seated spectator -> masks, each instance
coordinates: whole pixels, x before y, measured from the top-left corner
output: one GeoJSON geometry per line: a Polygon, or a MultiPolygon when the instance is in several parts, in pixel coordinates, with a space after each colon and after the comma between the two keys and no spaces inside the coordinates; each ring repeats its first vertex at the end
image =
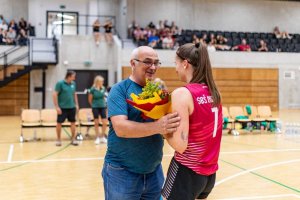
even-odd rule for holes
{"type": "Polygon", "coordinates": [[[193,36],[193,40],[192,43],[197,44],[195,43],[200,43],[200,39],[197,37],[198,36],[194,34],[193,36]]]}
{"type": "Polygon", "coordinates": [[[4,32],[0,27],[0,45],[6,44],[6,40],[5,39],[6,37],[4,32]]]}
{"type": "Polygon", "coordinates": [[[4,18],[3,15],[0,15],[0,23],[1,25],[3,20],[4,22],[4,18]]]}
{"type": "Polygon", "coordinates": [[[164,37],[162,41],[162,45],[163,49],[173,49],[174,43],[172,37],[173,36],[169,33],[167,37],[164,37]]]}
{"type": "Polygon", "coordinates": [[[155,29],[156,26],[155,25],[152,21],[148,24],[148,27],[151,29],[155,29]]]}
{"type": "Polygon", "coordinates": [[[15,44],[16,35],[16,31],[11,27],[10,26],[8,33],[7,31],[6,40],[6,44],[11,45],[15,45],[16,43],[15,44]]]}
{"type": "Polygon", "coordinates": [[[273,32],[274,33],[276,38],[278,39],[282,38],[283,39],[287,38],[289,39],[293,38],[288,34],[289,33],[285,31],[281,32],[280,31],[278,26],[275,26],[273,32]]]}
{"type": "Polygon", "coordinates": [[[168,24],[168,20],[164,20],[164,28],[170,28],[170,25],[168,24]]]}
{"type": "Polygon", "coordinates": [[[8,26],[5,20],[2,20],[2,24],[1,22],[0,27],[3,31],[7,31],[8,30],[8,26]]]}
{"type": "Polygon", "coordinates": [[[215,44],[214,46],[212,43],[213,42],[209,42],[207,46],[208,53],[209,52],[215,52],[216,50],[215,44]]]}
{"type": "Polygon", "coordinates": [[[260,48],[259,46],[258,51],[261,51],[268,52],[267,44],[263,41],[265,40],[260,40],[260,48]]]}
{"type": "Polygon", "coordinates": [[[208,43],[211,43],[212,45],[216,45],[217,41],[214,34],[212,33],[211,33],[208,40],[208,43]]]}
{"type": "Polygon", "coordinates": [[[19,30],[19,29],[17,24],[16,24],[15,20],[11,20],[8,26],[8,30],[9,28],[13,28],[14,29],[17,34],[19,30]]]}
{"type": "Polygon", "coordinates": [[[157,48],[157,45],[160,39],[157,34],[157,32],[154,28],[154,30],[152,30],[152,32],[151,36],[148,37],[148,46],[152,47],[153,48],[157,48]]]}
{"type": "Polygon", "coordinates": [[[207,34],[203,34],[201,38],[200,39],[200,43],[203,45],[207,45],[207,34]]]}
{"type": "Polygon", "coordinates": [[[129,23],[128,30],[128,36],[126,37],[131,38],[135,37],[134,36],[133,34],[135,30],[138,26],[138,25],[135,21],[134,19],[130,25],[129,23]]]}
{"type": "Polygon", "coordinates": [[[241,44],[236,46],[232,47],[232,50],[246,51],[250,52],[251,50],[251,48],[247,43],[246,39],[242,39],[242,40],[241,44]]]}
{"type": "Polygon", "coordinates": [[[28,37],[25,30],[23,29],[21,29],[17,38],[17,41],[20,46],[26,46],[28,42],[28,37]]]}
{"type": "Polygon", "coordinates": [[[223,37],[222,35],[218,35],[216,39],[216,41],[217,41],[215,46],[217,50],[223,50],[221,51],[226,50],[230,50],[231,47],[226,44],[227,42],[227,38],[223,37]]]}
{"type": "Polygon", "coordinates": [[[143,29],[141,29],[138,25],[137,27],[134,31],[133,35],[135,36],[133,37],[135,42],[138,42],[142,36],[143,34],[143,29]]]}
{"type": "Polygon", "coordinates": [[[107,20],[103,27],[104,27],[105,31],[105,39],[108,43],[112,43],[113,39],[112,29],[113,27],[112,22],[111,20],[107,20]]]}
{"type": "Polygon", "coordinates": [[[99,19],[96,19],[93,24],[93,31],[94,39],[96,43],[96,45],[99,45],[100,43],[101,38],[100,31],[100,25],[101,27],[99,19]]]}

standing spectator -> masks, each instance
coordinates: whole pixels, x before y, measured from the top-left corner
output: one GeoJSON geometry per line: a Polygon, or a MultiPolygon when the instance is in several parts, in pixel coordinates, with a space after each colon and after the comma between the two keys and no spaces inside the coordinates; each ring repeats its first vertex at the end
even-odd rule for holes
{"type": "Polygon", "coordinates": [[[78,103],[77,94],[75,93],[76,91],[76,85],[74,81],[75,81],[76,73],[73,71],[67,71],[66,75],[64,80],[58,81],[55,87],[55,91],[53,93],[53,101],[58,115],[57,118],[57,127],[56,125],[57,139],[56,146],[60,146],[62,145],[61,140],[61,130],[62,124],[65,120],[66,118],[71,124],[71,134],[72,132],[71,143],[72,145],[77,146],[78,144],[75,137],[76,137],[75,132],[76,134],[76,124],[75,126],[76,118],[76,113],[79,108],[78,103]]]}
{"type": "Polygon", "coordinates": [[[163,38],[162,43],[162,45],[163,49],[173,49],[174,43],[174,41],[173,41],[171,33],[168,33],[167,37],[163,38]]]}
{"type": "Polygon", "coordinates": [[[246,51],[251,52],[251,48],[249,44],[248,46],[246,39],[242,39],[242,40],[241,44],[236,46],[232,47],[232,50],[246,51]]]}
{"type": "Polygon", "coordinates": [[[28,42],[28,37],[24,29],[21,29],[17,38],[17,40],[18,44],[22,46],[26,46],[28,42]]]}
{"type": "Polygon", "coordinates": [[[156,72],[160,65],[158,55],[151,47],[143,46],[133,50],[130,62],[132,69],[132,73],[130,77],[114,85],[110,91],[108,98],[108,118],[110,121],[110,129],[109,129],[107,150],[102,172],[102,176],[104,181],[105,199],[118,200],[134,200],[138,199],[151,200],[159,200],[161,196],[161,190],[164,179],[161,163],[162,157],[163,137],[159,134],[167,134],[175,131],[179,123],[179,119],[176,113],[170,113],[158,120],[143,119],[139,110],[126,103],[126,99],[130,98],[131,93],[140,94],[146,83],[146,79],[153,80],[156,72]]]}
{"type": "Polygon", "coordinates": [[[266,42],[265,44],[264,40],[260,40],[260,48],[259,46],[258,51],[263,51],[268,52],[268,48],[266,42]]]}
{"type": "Polygon", "coordinates": [[[113,27],[112,22],[111,20],[107,20],[103,27],[104,27],[105,31],[105,38],[108,43],[112,43],[113,39],[112,30],[113,27]]]}
{"type": "Polygon", "coordinates": [[[22,17],[19,22],[19,29],[23,29],[26,30],[27,28],[27,24],[26,20],[22,17]]]}
{"type": "Polygon", "coordinates": [[[99,19],[96,19],[94,23],[93,24],[93,32],[94,38],[96,45],[99,45],[100,43],[101,38],[100,31],[100,27],[101,25],[99,19]]]}
{"type": "Polygon", "coordinates": [[[107,127],[106,106],[105,96],[106,90],[104,86],[103,87],[104,79],[102,76],[96,76],[94,80],[94,84],[93,85],[89,91],[88,99],[90,106],[91,104],[94,120],[95,129],[96,137],[95,144],[97,145],[101,143],[107,143],[107,139],[105,137],[106,129],[107,127]],[[100,135],[99,130],[99,117],[101,117],[102,127],[102,132],[100,135]]]}
{"type": "Polygon", "coordinates": [[[283,39],[288,38],[289,39],[293,38],[287,33],[289,32],[284,31],[282,32],[280,31],[278,26],[275,26],[273,30],[273,34],[274,33],[276,38],[278,39],[282,38],[283,39]]]}
{"type": "Polygon", "coordinates": [[[165,137],[168,142],[175,151],[175,153],[169,167],[166,180],[162,191],[162,195],[165,199],[176,200],[174,199],[183,200],[206,199],[214,187],[218,162],[222,132],[222,107],[220,94],[213,79],[213,75],[209,57],[206,47],[199,44],[188,43],[180,47],[176,53],[176,70],[181,81],[187,84],[183,87],[177,88],[172,93],[172,110],[178,112],[181,119],[181,123],[173,135],[165,137]]]}
{"type": "Polygon", "coordinates": [[[28,34],[27,35],[31,36],[35,36],[35,27],[30,24],[32,23],[28,23],[28,26],[26,30],[28,31],[28,34]]]}

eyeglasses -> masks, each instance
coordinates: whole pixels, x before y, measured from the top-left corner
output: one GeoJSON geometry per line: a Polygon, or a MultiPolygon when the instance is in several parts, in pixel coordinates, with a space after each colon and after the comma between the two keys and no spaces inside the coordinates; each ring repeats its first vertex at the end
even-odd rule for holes
{"type": "Polygon", "coordinates": [[[133,60],[143,63],[143,64],[148,67],[152,67],[152,65],[153,65],[158,68],[159,67],[161,66],[161,63],[158,61],[153,62],[149,61],[143,61],[136,59],[133,60]]]}

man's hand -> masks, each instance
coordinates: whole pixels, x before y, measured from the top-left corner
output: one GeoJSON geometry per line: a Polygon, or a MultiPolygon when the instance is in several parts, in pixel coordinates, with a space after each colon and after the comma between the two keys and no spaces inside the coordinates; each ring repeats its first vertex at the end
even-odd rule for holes
{"type": "Polygon", "coordinates": [[[177,129],[180,123],[180,117],[179,117],[177,112],[173,112],[173,113],[168,114],[161,118],[157,121],[158,124],[160,129],[160,133],[164,135],[167,134],[174,133],[177,129]]]}
{"type": "Polygon", "coordinates": [[[61,107],[56,107],[57,114],[60,115],[62,114],[62,112],[60,108],[61,107]]]}

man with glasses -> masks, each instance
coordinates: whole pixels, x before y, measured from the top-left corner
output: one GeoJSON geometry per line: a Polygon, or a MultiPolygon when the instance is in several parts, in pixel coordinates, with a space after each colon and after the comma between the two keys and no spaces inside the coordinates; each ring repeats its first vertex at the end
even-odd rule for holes
{"type": "Polygon", "coordinates": [[[110,123],[110,128],[108,138],[108,147],[102,172],[102,176],[104,181],[105,199],[140,200],[138,199],[153,200],[159,200],[161,195],[161,190],[164,180],[162,168],[161,164],[162,156],[163,139],[161,134],[172,134],[178,128],[180,119],[177,113],[170,113],[156,121],[150,120],[144,120],[141,116],[141,112],[125,102],[129,99],[131,93],[140,94],[146,83],[146,79],[154,80],[156,70],[160,67],[160,63],[157,53],[151,48],[144,45],[133,50],[130,62],[132,69],[132,73],[130,77],[120,82],[113,86],[108,97],[108,115],[110,123]]]}

